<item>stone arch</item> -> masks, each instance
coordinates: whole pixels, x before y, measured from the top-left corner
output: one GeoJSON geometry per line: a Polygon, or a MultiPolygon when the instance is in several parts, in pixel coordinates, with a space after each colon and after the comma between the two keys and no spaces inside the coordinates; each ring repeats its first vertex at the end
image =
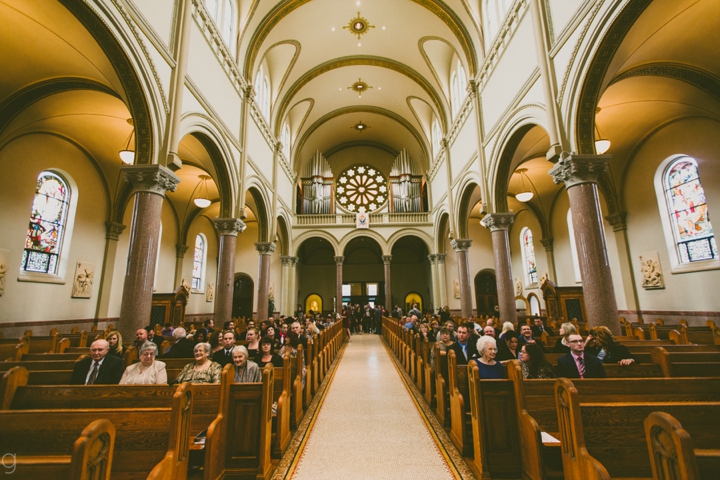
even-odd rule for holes
{"type": "Polygon", "coordinates": [[[455,220],[457,228],[456,238],[468,238],[468,221],[470,213],[475,204],[470,205],[473,195],[476,189],[480,189],[479,183],[476,179],[468,178],[461,186],[458,190],[460,193],[457,200],[457,215],[455,220]]]}
{"type": "Polygon", "coordinates": [[[277,227],[277,235],[281,245],[280,254],[281,255],[285,256],[289,255],[291,245],[290,244],[290,224],[286,216],[281,213],[276,217],[277,227]]]}
{"type": "Polygon", "coordinates": [[[354,231],[350,232],[343,236],[339,243],[338,250],[342,256],[348,244],[354,239],[362,237],[367,237],[378,243],[383,255],[390,255],[387,243],[384,237],[375,231],[368,229],[362,232],[354,231]]]}
{"type": "Polygon", "coordinates": [[[391,235],[387,241],[387,251],[391,252],[396,242],[404,237],[413,236],[418,238],[424,242],[429,253],[432,253],[434,244],[433,239],[429,234],[421,230],[414,228],[406,228],[397,231],[391,235]]]}
{"type": "Polygon", "coordinates": [[[447,211],[443,209],[436,218],[439,218],[435,225],[434,237],[436,245],[436,253],[446,253],[445,250],[445,232],[450,230],[448,229],[450,228],[449,223],[450,217],[447,211]]]}
{"type": "Polygon", "coordinates": [[[258,242],[266,242],[270,241],[269,237],[270,233],[270,217],[269,202],[266,198],[264,193],[266,189],[259,183],[259,179],[255,178],[249,178],[248,185],[246,192],[251,195],[256,206],[257,211],[255,212],[258,222],[258,242]]]}
{"type": "Polygon", "coordinates": [[[293,240],[292,253],[294,256],[298,256],[300,248],[305,241],[311,238],[316,237],[327,240],[334,249],[334,255],[337,256],[341,252],[338,240],[333,236],[327,232],[322,230],[308,230],[293,240]]]}

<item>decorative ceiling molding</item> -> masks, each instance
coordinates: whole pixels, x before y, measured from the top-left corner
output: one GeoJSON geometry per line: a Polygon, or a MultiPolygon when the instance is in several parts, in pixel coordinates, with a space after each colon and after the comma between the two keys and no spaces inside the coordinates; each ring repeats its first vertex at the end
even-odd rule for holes
{"type": "Polygon", "coordinates": [[[428,154],[427,147],[422,137],[416,129],[403,117],[389,110],[380,107],[368,106],[348,106],[332,111],[315,121],[306,131],[297,143],[293,157],[293,169],[297,172],[299,165],[299,154],[302,150],[306,142],[315,131],[325,123],[340,116],[356,113],[369,113],[383,116],[399,123],[411,133],[418,143],[423,154],[423,166],[426,171],[428,164],[428,154]]]}
{"type": "Polygon", "coordinates": [[[436,106],[444,132],[447,128],[447,116],[442,99],[428,81],[421,75],[410,67],[394,60],[382,57],[372,56],[352,56],[334,59],[319,65],[307,72],[290,87],[279,105],[277,118],[283,118],[288,104],[301,89],[312,80],[323,74],[339,68],[354,66],[370,66],[389,69],[404,75],[419,85],[428,95],[436,106]]]}
{"type": "MultiPolygon", "coordinates": [[[[469,33],[460,19],[454,11],[441,0],[410,0],[428,10],[440,19],[449,28],[460,44],[465,55],[465,59],[470,71],[468,77],[473,78],[477,71],[477,54],[469,33]]],[[[250,40],[243,70],[245,78],[250,78],[261,46],[272,30],[280,21],[300,7],[312,0],[286,0],[274,7],[261,21],[250,40]]]]}
{"type": "Polygon", "coordinates": [[[720,101],[720,78],[705,70],[699,68],[684,64],[665,62],[655,62],[634,67],[619,74],[611,80],[608,87],[629,78],[644,76],[653,76],[669,78],[679,80],[697,88],[707,93],[720,101]]]}
{"type": "Polygon", "coordinates": [[[352,141],[343,143],[335,146],[323,153],[323,155],[327,158],[336,153],[345,149],[357,147],[367,147],[376,148],[384,151],[395,157],[399,156],[399,152],[391,147],[385,144],[368,140],[359,140],[357,141],[352,141]]]}
{"type": "Polygon", "coordinates": [[[296,49],[292,59],[289,63],[281,80],[276,88],[276,93],[271,103],[273,106],[276,102],[279,94],[282,90],[302,50],[300,42],[293,40],[286,40],[274,44],[266,50],[261,60],[261,64],[267,57],[268,53],[272,51],[275,48],[284,45],[293,45],[296,49]]]}
{"type": "Polygon", "coordinates": [[[0,104],[0,135],[12,120],[24,110],[33,104],[53,95],[70,91],[84,90],[104,93],[123,101],[122,97],[115,91],[103,84],[94,80],[84,78],[66,77],[45,80],[32,84],[16,92],[0,104]]]}

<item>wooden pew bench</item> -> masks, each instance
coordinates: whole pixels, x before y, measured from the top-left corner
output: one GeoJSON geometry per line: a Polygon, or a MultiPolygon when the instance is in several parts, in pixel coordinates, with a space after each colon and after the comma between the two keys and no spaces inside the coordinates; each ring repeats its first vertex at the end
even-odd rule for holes
{"type": "Polygon", "coordinates": [[[665,376],[672,377],[720,377],[720,354],[716,352],[669,352],[661,347],[657,347],[651,352],[653,362],[661,367],[665,376]]]}
{"type": "MultiPolygon", "coordinates": [[[[513,361],[508,367],[508,374],[513,383],[522,453],[523,478],[540,480],[558,473],[547,468],[544,453],[548,452],[548,444],[542,440],[542,431],[556,438],[560,438],[555,399],[555,379],[531,380],[523,379],[519,363],[513,361]]],[[[607,379],[585,379],[574,382],[582,401],[612,402],[699,401],[720,401],[720,379],[681,378],[676,379],[656,378],[609,378],[607,379]]]]}
{"type": "MultiPolygon", "coordinates": [[[[14,448],[6,454],[13,458],[3,457],[3,471],[14,479],[35,480],[40,478],[55,479],[92,480],[100,478],[110,478],[115,440],[115,428],[108,420],[102,419],[93,421],[78,433],[76,425],[60,426],[59,435],[76,438],[67,454],[47,454],[35,451],[23,451],[19,448],[14,448]],[[67,432],[63,431],[67,427],[67,432]]],[[[32,437],[46,434],[46,428],[38,424],[20,424],[11,422],[2,426],[5,434],[17,436],[21,444],[32,443],[32,437]]]]}
{"type": "Polygon", "coordinates": [[[29,351],[29,347],[28,343],[13,339],[6,340],[0,340],[0,362],[8,360],[9,361],[17,361],[21,359],[23,355],[29,351]]]}
{"type": "Polygon", "coordinates": [[[59,334],[57,334],[50,336],[35,336],[29,337],[28,346],[29,344],[29,349],[28,353],[58,353],[58,349],[61,338],[59,334]]]}
{"type": "Polygon", "coordinates": [[[454,351],[449,351],[447,358],[448,385],[451,423],[450,437],[453,443],[463,456],[472,458],[473,452],[472,423],[470,408],[468,377],[468,369],[467,365],[457,365],[457,359],[454,351]]]}
{"type": "MultiPolygon", "coordinates": [[[[720,402],[664,401],[633,402],[623,398],[618,402],[605,402],[601,399],[595,399],[591,402],[581,402],[576,385],[566,379],[559,379],[555,385],[556,406],[562,445],[564,471],[567,478],[580,478],[590,480],[616,478],[653,478],[647,447],[644,420],[653,412],[662,411],[676,418],[690,434],[696,448],[715,450],[720,449],[720,402]]],[[[716,463],[707,470],[701,467],[700,478],[709,479],[716,477],[720,466],[716,463]]]]}
{"type": "Polygon", "coordinates": [[[112,467],[112,478],[121,480],[143,478],[184,480],[187,475],[187,466],[189,439],[187,435],[192,420],[192,392],[188,383],[177,389],[173,397],[171,408],[92,409],[30,410],[0,411],[0,450],[8,452],[14,451],[29,455],[69,455],[79,434],[88,424],[99,418],[107,419],[115,428],[116,436],[112,467]],[[29,425],[34,425],[32,434],[27,434],[29,425]],[[19,430],[24,434],[18,435],[19,430]]]}

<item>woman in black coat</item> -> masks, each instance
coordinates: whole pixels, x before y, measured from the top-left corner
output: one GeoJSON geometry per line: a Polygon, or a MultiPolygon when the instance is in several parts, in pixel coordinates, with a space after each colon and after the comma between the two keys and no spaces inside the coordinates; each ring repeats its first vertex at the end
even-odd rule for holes
{"type": "Polygon", "coordinates": [[[595,339],[600,349],[597,355],[605,364],[617,363],[623,366],[628,366],[635,362],[634,358],[627,348],[627,347],[617,342],[609,329],[604,326],[593,327],[589,335],[595,339]]]}

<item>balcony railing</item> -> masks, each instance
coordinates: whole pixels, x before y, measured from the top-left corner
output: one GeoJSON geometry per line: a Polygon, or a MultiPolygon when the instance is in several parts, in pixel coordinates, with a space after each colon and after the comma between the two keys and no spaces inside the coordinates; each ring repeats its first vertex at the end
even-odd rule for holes
{"type": "MultiPolygon", "coordinates": [[[[335,227],[354,227],[357,217],[353,214],[309,214],[307,215],[296,215],[294,226],[300,228],[318,227],[321,226],[326,228],[335,227]]],[[[429,217],[429,213],[424,212],[418,213],[376,213],[370,214],[370,229],[374,226],[387,226],[432,225],[429,217]]]]}

